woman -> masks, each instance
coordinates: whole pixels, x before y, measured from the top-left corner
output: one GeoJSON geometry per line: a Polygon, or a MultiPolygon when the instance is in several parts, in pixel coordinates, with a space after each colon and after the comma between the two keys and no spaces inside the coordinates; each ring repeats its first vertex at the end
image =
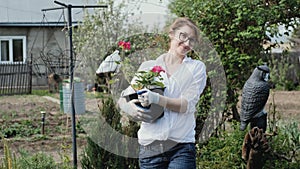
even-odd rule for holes
{"type": "Polygon", "coordinates": [[[138,138],[140,146],[140,168],[144,169],[149,168],[179,168],[181,169],[196,168],[195,132],[195,128],[196,124],[195,119],[196,105],[203,90],[206,84],[206,68],[203,62],[191,59],[186,54],[192,50],[194,46],[198,44],[199,31],[196,25],[188,18],[177,18],[171,26],[169,31],[170,47],[168,52],[158,57],[152,66],[157,65],[161,66],[166,71],[161,73],[165,87],[166,87],[163,95],[144,89],[137,92],[140,93],[138,101],[144,106],[151,104],[156,104],[164,107],[164,112],[163,116],[153,122],[147,110],[140,108],[134,104],[137,100],[133,100],[121,109],[131,115],[134,119],[143,121],[138,132],[138,138]]]}

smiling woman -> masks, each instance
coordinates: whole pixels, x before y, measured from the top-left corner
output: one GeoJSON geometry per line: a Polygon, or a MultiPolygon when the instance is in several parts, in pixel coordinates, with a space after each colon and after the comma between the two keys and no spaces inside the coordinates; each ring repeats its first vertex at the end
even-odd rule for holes
{"type": "MultiPolygon", "coordinates": [[[[198,60],[194,60],[186,55],[193,49],[193,47],[198,43],[199,31],[196,25],[188,18],[177,18],[171,25],[168,33],[170,45],[167,53],[163,53],[154,60],[146,61],[141,64],[139,71],[150,71],[154,66],[159,66],[161,81],[165,88],[163,94],[159,94],[146,88],[136,91],[130,86],[123,91],[122,94],[138,93],[138,98],[127,102],[122,96],[117,103],[121,109],[136,121],[141,121],[141,126],[138,132],[138,141],[140,145],[140,168],[196,168],[195,131],[195,117],[196,105],[203,90],[206,84],[206,68],[203,62],[198,60]],[[157,118],[157,111],[149,109],[143,109],[135,104],[139,102],[144,106],[151,105],[151,107],[155,105],[162,107],[164,111],[163,115],[157,118]]],[[[137,75],[132,79],[131,84],[136,84],[140,79],[137,75]]]]}

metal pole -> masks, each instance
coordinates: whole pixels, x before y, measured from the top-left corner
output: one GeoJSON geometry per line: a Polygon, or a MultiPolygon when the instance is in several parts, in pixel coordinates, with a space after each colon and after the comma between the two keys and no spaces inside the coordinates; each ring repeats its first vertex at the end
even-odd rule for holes
{"type": "MultiPolygon", "coordinates": [[[[74,76],[74,70],[73,51],[72,32],[72,8],[106,8],[109,6],[105,5],[92,5],[84,6],[86,5],[78,6],[73,6],[70,4],[67,5],[63,3],[56,1],[53,2],[64,7],[68,9],[68,25],[69,39],[70,57],[70,61],[69,66],[70,66],[69,70],[70,78],[70,84],[71,99],[70,101],[71,105],[71,109],[72,129],[72,136],[73,160],[73,167],[76,169],[77,169],[77,152],[76,133],[76,125],[74,99],[74,86],[73,82],[74,76]]],[[[61,8],[51,8],[49,9],[42,9],[42,11],[54,10],[59,9],[63,9],[61,8]]]]}
{"type": "Polygon", "coordinates": [[[68,25],[69,37],[70,55],[70,77],[70,83],[71,101],[70,99],[71,106],[71,110],[72,128],[72,138],[73,158],[73,162],[74,168],[77,168],[77,152],[76,133],[76,124],[74,100],[74,83],[73,85],[74,70],[73,51],[72,32],[72,5],[69,4],[67,7],[68,11],[68,25]]]}

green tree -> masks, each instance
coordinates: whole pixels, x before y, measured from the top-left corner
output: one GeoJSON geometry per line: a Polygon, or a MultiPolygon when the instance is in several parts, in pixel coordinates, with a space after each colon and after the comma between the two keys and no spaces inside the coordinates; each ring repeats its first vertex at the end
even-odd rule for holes
{"type": "Polygon", "coordinates": [[[139,21],[133,23],[129,22],[129,17],[132,15],[130,11],[126,11],[127,4],[123,1],[121,3],[117,3],[112,0],[99,0],[98,3],[101,4],[107,4],[109,8],[105,9],[96,9],[92,12],[85,11],[85,17],[83,21],[74,32],[74,46],[76,54],[77,65],[76,69],[76,73],[84,72],[85,73],[83,77],[87,79],[94,79],[95,73],[99,65],[105,58],[107,56],[113,52],[112,47],[117,45],[118,41],[124,38],[142,31],[143,29],[139,21]]]}
{"type": "MultiPolygon", "coordinates": [[[[138,159],[120,156],[113,153],[117,150],[120,154],[124,154],[130,150],[126,149],[130,146],[123,137],[119,137],[118,132],[125,135],[132,137],[137,137],[137,130],[139,127],[136,123],[132,122],[126,127],[122,127],[120,120],[121,116],[119,112],[116,108],[115,103],[111,97],[107,97],[102,100],[102,105],[103,105],[100,109],[101,114],[97,117],[93,124],[90,128],[92,131],[87,139],[87,146],[85,147],[83,155],[81,160],[82,168],[87,169],[112,168],[112,169],[123,168],[133,169],[138,168],[138,159]],[[105,118],[105,122],[117,132],[112,132],[106,128],[106,124],[102,123],[105,118]],[[108,145],[114,151],[108,151],[100,145],[108,145]]],[[[136,144],[138,144],[136,139],[136,144]]]]}
{"type": "MultiPolygon", "coordinates": [[[[295,27],[298,23],[296,21],[300,16],[300,0],[271,0],[267,1],[255,0],[224,0],[220,1],[216,0],[174,0],[169,4],[170,11],[178,16],[186,16],[195,21],[203,32],[213,44],[220,57],[225,70],[227,85],[227,107],[228,113],[232,115],[234,119],[239,120],[239,114],[237,110],[238,93],[254,68],[265,61],[261,59],[263,55],[269,52],[269,49],[265,50],[262,46],[270,40],[270,37],[281,36],[279,33],[278,25],[290,26],[295,27]],[[266,31],[270,33],[269,38],[266,34],[266,31]]],[[[289,34],[288,30],[285,34],[289,34]]]]}

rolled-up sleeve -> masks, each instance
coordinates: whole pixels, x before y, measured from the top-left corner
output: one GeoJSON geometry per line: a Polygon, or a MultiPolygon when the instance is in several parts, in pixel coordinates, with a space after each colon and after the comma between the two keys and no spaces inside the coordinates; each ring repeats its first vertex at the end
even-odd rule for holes
{"type": "Polygon", "coordinates": [[[190,69],[192,73],[192,78],[188,86],[187,85],[182,94],[182,98],[186,100],[187,100],[187,109],[185,113],[195,113],[196,109],[196,104],[197,104],[204,89],[206,85],[207,76],[206,73],[206,68],[203,62],[197,61],[195,66],[194,69],[190,69]]]}

